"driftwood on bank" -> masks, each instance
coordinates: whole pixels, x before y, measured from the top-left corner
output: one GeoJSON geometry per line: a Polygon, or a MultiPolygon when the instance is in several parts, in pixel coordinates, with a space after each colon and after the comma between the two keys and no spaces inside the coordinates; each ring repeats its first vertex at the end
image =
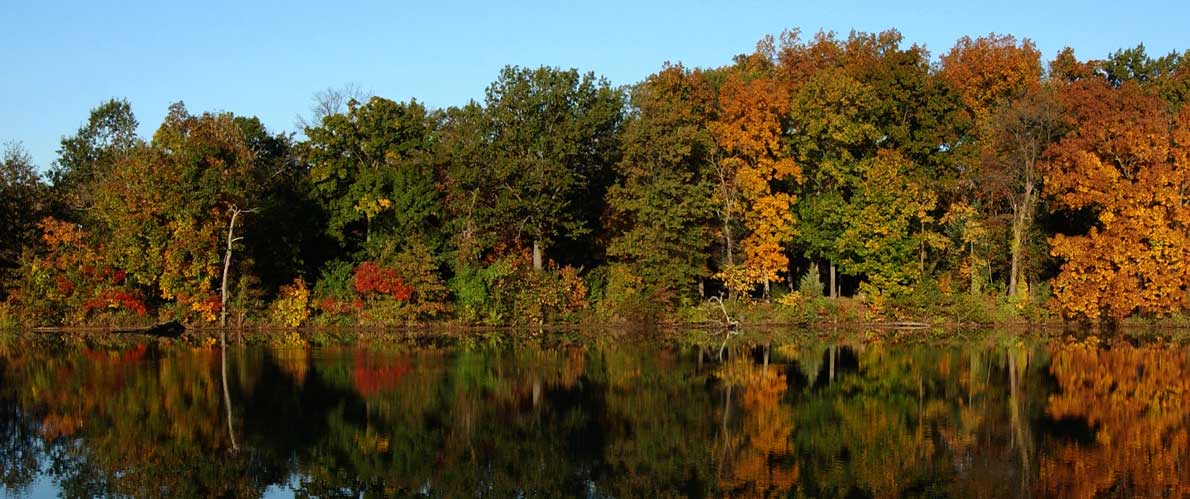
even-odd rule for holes
{"type": "Polygon", "coordinates": [[[179,321],[169,321],[146,326],[131,328],[93,327],[61,327],[55,326],[37,327],[32,330],[41,333],[95,333],[118,334],[138,334],[151,336],[175,338],[185,332],[185,328],[179,321]]]}
{"type": "Polygon", "coordinates": [[[927,329],[931,327],[930,324],[922,322],[902,321],[898,322],[889,322],[877,323],[871,324],[875,327],[889,329],[927,329]]]}

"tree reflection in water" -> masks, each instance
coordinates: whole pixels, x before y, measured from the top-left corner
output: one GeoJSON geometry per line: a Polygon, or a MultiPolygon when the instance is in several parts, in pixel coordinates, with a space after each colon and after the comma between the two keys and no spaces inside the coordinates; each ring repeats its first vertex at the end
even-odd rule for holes
{"type": "Polygon", "coordinates": [[[1094,343],[1061,343],[1049,347],[1052,358],[1050,370],[1059,385],[1059,391],[1050,396],[1046,412],[1049,417],[1060,420],[1073,419],[1084,422],[1093,432],[1092,439],[1051,438],[1041,457],[1041,472],[1045,495],[1066,497],[1083,497],[1127,491],[1127,495],[1155,497],[1190,497],[1190,449],[1187,432],[1188,414],[1190,410],[1190,376],[1186,349],[1162,344],[1139,347],[1121,341],[1098,345],[1094,343]]]}
{"type": "Polygon", "coordinates": [[[719,345],[617,340],[566,345],[345,347],[314,350],[291,348],[230,349],[224,366],[220,350],[162,343],[107,350],[57,346],[46,340],[6,340],[0,344],[0,488],[20,494],[44,476],[66,496],[259,496],[272,486],[303,496],[377,495],[589,497],[988,496],[1189,495],[1187,354],[1184,348],[1164,344],[1021,342],[992,335],[960,346],[901,345],[866,334],[823,341],[807,336],[784,341],[734,339],[721,362],[714,360],[719,345]]]}

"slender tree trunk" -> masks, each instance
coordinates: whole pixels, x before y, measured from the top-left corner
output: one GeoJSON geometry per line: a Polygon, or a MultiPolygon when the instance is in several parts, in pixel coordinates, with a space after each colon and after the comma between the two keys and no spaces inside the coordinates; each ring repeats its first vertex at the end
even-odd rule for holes
{"type": "Polygon", "coordinates": [[[831,299],[837,299],[839,294],[836,282],[836,269],[835,264],[832,259],[829,266],[829,281],[830,291],[829,295],[831,299]]]}
{"type": "Polygon", "coordinates": [[[925,275],[924,269],[925,263],[925,243],[924,220],[920,222],[920,228],[921,239],[919,242],[919,275],[918,279],[924,279],[925,275]]]}
{"type": "Polygon", "coordinates": [[[728,267],[734,266],[733,243],[733,235],[730,226],[730,217],[725,217],[723,231],[726,249],[726,262],[728,267]]]}
{"type": "Polygon", "coordinates": [[[1008,293],[1010,297],[1015,297],[1017,294],[1019,276],[1021,245],[1021,237],[1018,228],[1014,225],[1011,246],[1011,265],[1009,279],[1008,293]]]}
{"type": "Polygon", "coordinates": [[[1013,297],[1017,295],[1020,281],[1021,268],[1023,263],[1023,255],[1025,239],[1032,218],[1034,190],[1030,182],[1025,188],[1020,204],[1015,208],[1013,216],[1012,237],[1010,245],[1011,263],[1009,278],[1009,296],[1013,297]]]}
{"type": "Polygon", "coordinates": [[[232,216],[229,224],[226,242],[226,248],[221,285],[221,291],[220,295],[221,299],[220,324],[222,328],[226,328],[227,308],[228,282],[229,271],[233,252],[233,243],[237,240],[234,235],[235,225],[238,217],[241,212],[237,207],[232,207],[232,216]]]}
{"type": "Polygon", "coordinates": [[[1009,407],[1011,424],[1013,431],[1013,442],[1019,453],[1022,480],[1021,487],[1022,492],[1028,490],[1031,466],[1030,459],[1032,452],[1032,443],[1029,436],[1030,432],[1027,426],[1027,422],[1020,409],[1020,389],[1018,381],[1018,368],[1015,357],[1011,349],[1007,349],[1007,353],[1010,382],[1009,407]]]}
{"type": "Polygon", "coordinates": [[[533,267],[535,271],[541,271],[543,268],[543,250],[539,240],[534,240],[533,247],[533,267]]]}

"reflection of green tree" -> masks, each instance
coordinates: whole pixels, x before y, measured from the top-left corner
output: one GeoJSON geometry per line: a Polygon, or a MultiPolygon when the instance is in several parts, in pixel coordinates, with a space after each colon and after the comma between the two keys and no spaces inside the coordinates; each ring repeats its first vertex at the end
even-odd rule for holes
{"type": "Polygon", "coordinates": [[[597,394],[599,423],[604,435],[603,463],[601,490],[611,497],[707,496],[714,486],[709,445],[705,444],[715,432],[715,421],[707,409],[713,405],[712,394],[706,390],[706,376],[695,371],[693,362],[678,358],[678,352],[628,349],[594,351],[589,357],[589,365],[584,381],[586,389],[597,394]]]}
{"type": "Polygon", "coordinates": [[[25,417],[19,405],[15,403],[16,387],[21,386],[6,377],[8,363],[4,357],[0,357],[0,487],[20,493],[33,483],[40,468],[38,457],[43,450],[36,433],[36,429],[29,418],[25,417]]]}
{"type": "MultiPolygon", "coordinates": [[[[884,497],[929,495],[958,496],[1013,496],[1021,492],[1009,486],[1023,479],[1019,468],[1002,466],[1018,455],[1013,449],[1009,385],[1004,349],[983,342],[960,348],[914,347],[891,348],[877,343],[869,345],[854,345],[846,350],[857,357],[858,368],[840,371],[832,382],[815,385],[812,377],[807,388],[793,395],[797,416],[795,439],[801,462],[800,492],[810,496],[867,496],[884,497]]],[[[817,357],[803,352],[800,357],[817,357]]]]}

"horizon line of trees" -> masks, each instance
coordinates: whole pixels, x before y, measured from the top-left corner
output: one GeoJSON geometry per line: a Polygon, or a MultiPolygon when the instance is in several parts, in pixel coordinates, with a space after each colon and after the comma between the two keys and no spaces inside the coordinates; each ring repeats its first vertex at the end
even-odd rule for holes
{"type": "Polygon", "coordinates": [[[920,45],[906,46],[900,32],[819,34],[804,40],[796,29],[762,39],[754,50],[717,69],[667,64],[638,84],[616,89],[605,79],[572,69],[505,67],[480,101],[442,110],[363,94],[350,88],[320,92],[299,136],[267,131],[257,118],[221,113],[193,114],[178,101],[151,138],[141,138],[129,102],[115,98],[96,107],[76,134],[62,138],[58,158],[43,179],[19,145],[10,145],[0,164],[2,311],[25,324],[113,323],[147,317],[197,322],[301,324],[313,317],[325,323],[380,324],[447,319],[487,323],[559,321],[595,310],[605,318],[692,305],[710,296],[763,300],[787,291],[894,301],[912,296],[966,294],[1048,304],[1066,319],[1104,321],[1181,312],[1190,302],[1190,108],[1190,51],[1151,58],[1142,45],[1083,62],[1066,47],[1045,65],[1032,41],[1002,34],[961,39],[935,63],[920,45]]]}

